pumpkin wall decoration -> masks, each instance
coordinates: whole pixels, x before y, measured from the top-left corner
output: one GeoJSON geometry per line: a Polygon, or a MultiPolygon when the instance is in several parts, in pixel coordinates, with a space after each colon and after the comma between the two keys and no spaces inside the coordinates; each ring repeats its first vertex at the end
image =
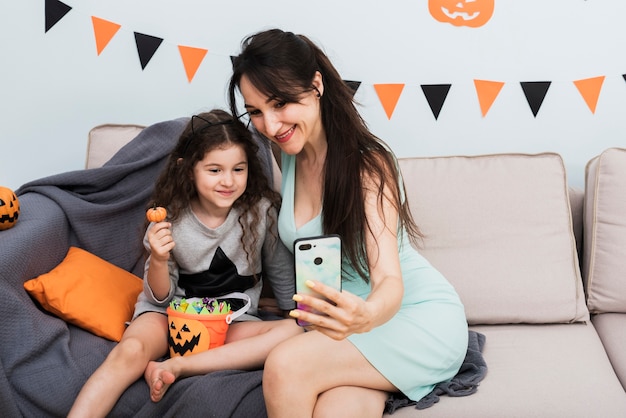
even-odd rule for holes
{"type": "Polygon", "coordinates": [[[465,26],[474,28],[482,26],[490,20],[493,14],[495,5],[495,0],[466,0],[462,1],[452,0],[429,0],[428,3],[430,13],[438,22],[449,23],[455,26],[465,26]]]}
{"type": "Polygon", "coordinates": [[[14,226],[18,219],[20,211],[20,206],[18,198],[12,190],[6,187],[0,187],[0,230],[5,230],[14,226]]]}
{"type": "Polygon", "coordinates": [[[187,316],[176,317],[171,315],[168,317],[169,323],[169,332],[168,339],[171,356],[185,356],[205,351],[209,348],[211,338],[208,330],[199,320],[191,319],[187,316]]]}

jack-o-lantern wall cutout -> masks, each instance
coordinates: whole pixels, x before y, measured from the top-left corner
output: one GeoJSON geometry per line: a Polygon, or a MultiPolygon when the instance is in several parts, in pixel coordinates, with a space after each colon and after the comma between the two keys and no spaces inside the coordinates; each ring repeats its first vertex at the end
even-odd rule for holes
{"type": "Polygon", "coordinates": [[[466,0],[462,1],[452,0],[428,0],[430,14],[439,22],[449,23],[455,26],[465,26],[474,28],[482,26],[490,20],[493,14],[495,5],[495,0],[466,0]]]}
{"type": "Polygon", "coordinates": [[[20,206],[18,198],[11,189],[4,187],[0,187],[0,230],[5,230],[14,226],[18,219],[20,211],[20,206]]]}
{"type": "Polygon", "coordinates": [[[185,356],[204,351],[209,348],[211,337],[208,330],[200,321],[187,318],[169,316],[169,333],[168,337],[171,356],[185,356]]]}

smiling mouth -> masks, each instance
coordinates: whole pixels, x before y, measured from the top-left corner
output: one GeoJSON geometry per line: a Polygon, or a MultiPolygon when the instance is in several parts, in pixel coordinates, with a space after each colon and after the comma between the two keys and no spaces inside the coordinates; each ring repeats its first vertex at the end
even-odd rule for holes
{"type": "Polygon", "coordinates": [[[287,131],[281,134],[275,136],[276,140],[280,143],[286,142],[291,136],[295,130],[296,125],[295,125],[292,127],[287,131]]]}
{"type": "Polygon", "coordinates": [[[456,11],[454,12],[450,12],[448,8],[442,7],[442,10],[444,14],[448,17],[452,19],[456,19],[457,17],[461,17],[462,19],[467,21],[475,19],[480,13],[480,12],[469,13],[465,12],[460,12],[456,11]]]}

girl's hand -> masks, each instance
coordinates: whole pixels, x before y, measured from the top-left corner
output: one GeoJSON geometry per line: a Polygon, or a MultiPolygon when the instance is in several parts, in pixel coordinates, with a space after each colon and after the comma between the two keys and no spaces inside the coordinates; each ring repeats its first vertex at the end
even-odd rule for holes
{"type": "Polygon", "coordinates": [[[158,261],[167,261],[170,255],[170,251],[176,246],[172,236],[171,229],[171,223],[167,222],[160,222],[154,224],[148,231],[147,237],[151,250],[151,257],[158,261]]]}
{"type": "Polygon", "coordinates": [[[374,326],[376,315],[373,311],[371,304],[359,297],[345,291],[341,292],[318,281],[310,281],[305,284],[316,292],[327,298],[331,303],[311,295],[299,294],[294,295],[293,299],[297,302],[304,304],[324,314],[317,314],[297,309],[291,311],[290,316],[312,324],[306,328],[310,330],[316,330],[336,340],[341,340],[355,333],[362,333],[371,330],[374,326]]]}

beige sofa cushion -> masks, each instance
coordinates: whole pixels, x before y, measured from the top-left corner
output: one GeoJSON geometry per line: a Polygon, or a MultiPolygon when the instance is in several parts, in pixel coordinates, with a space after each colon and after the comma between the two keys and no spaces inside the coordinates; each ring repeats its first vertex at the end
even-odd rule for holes
{"type": "Polygon", "coordinates": [[[584,237],[583,275],[585,282],[589,309],[592,313],[613,312],[626,313],[626,149],[610,148],[589,162],[586,167],[584,221],[584,237]]]}
{"type": "Polygon", "coordinates": [[[90,130],[88,137],[88,142],[86,164],[86,168],[94,168],[102,166],[107,161],[120,149],[139,134],[144,128],[144,126],[131,124],[106,124],[97,126],[90,130]]]}
{"type": "Polygon", "coordinates": [[[488,373],[480,385],[477,392],[467,397],[442,396],[439,403],[425,410],[417,411],[412,407],[402,408],[388,417],[393,418],[448,418],[452,417],[473,418],[527,418],[531,417],[550,418],[587,418],[591,417],[622,418],[626,416],[626,395],[619,382],[604,351],[602,344],[592,324],[573,324],[527,325],[498,325],[471,327],[487,336],[483,353],[488,367],[488,373]]]}
{"type": "Polygon", "coordinates": [[[421,253],[450,280],[460,294],[470,324],[543,323],[563,323],[588,320],[578,262],[564,165],[560,156],[552,152],[534,155],[512,154],[401,159],[400,164],[407,187],[407,195],[414,218],[426,236],[421,253]]]}
{"type": "Polygon", "coordinates": [[[619,313],[605,313],[592,316],[592,322],[598,333],[605,348],[606,352],[623,387],[626,391],[626,350],[624,349],[626,346],[626,315],[619,313]]]}

